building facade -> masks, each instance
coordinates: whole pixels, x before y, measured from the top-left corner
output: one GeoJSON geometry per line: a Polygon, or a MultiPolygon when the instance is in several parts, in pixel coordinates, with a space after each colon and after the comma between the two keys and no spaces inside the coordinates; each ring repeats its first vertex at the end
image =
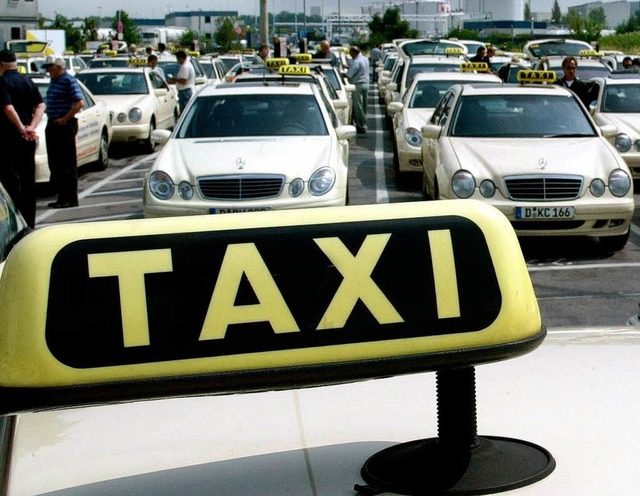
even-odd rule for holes
{"type": "Polygon", "coordinates": [[[3,48],[6,41],[17,39],[25,39],[27,30],[31,30],[38,29],[38,17],[39,9],[38,4],[39,0],[4,0],[0,5],[0,38],[3,48]]]}
{"type": "Polygon", "coordinates": [[[597,1],[575,6],[569,7],[568,11],[574,11],[579,12],[585,19],[591,10],[598,8],[602,8],[605,12],[608,29],[614,29],[618,26],[627,22],[640,8],[640,2],[617,1],[609,2],[605,2],[597,1]]]}

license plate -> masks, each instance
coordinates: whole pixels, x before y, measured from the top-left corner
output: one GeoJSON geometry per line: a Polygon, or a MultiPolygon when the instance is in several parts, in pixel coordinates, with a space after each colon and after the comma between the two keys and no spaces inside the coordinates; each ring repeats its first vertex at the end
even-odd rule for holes
{"type": "Polygon", "coordinates": [[[575,211],[574,207],[516,207],[516,219],[570,219],[574,217],[575,211]]]}
{"type": "Polygon", "coordinates": [[[210,214],[221,214],[236,213],[249,212],[264,211],[268,211],[272,209],[269,207],[257,207],[237,208],[232,207],[232,208],[210,208],[210,214]]]}

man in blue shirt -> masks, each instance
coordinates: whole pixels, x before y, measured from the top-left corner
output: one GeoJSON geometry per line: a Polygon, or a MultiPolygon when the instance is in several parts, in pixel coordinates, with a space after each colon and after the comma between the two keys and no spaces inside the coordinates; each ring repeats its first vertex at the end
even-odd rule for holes
{"type": "Polygon", "coordinates": [[[366,113],[368,96],[369,74],[369,63],[367,58],[362,56],[358,47],[352,46],[350,49],[350,54],[352,59],[348,67],[347,76],[350,82],[355,85],[355,90],[352,94],[354,120],[358,134],[365,134],[367,131],[367,118],[366,113]]]}
{"type": "Polygon", "coordinates": [[[0,133],[11,152],[4,155],[0,169],[0,180],[30,227],[35,227],[36,196],[35,183],[35,152],[37,145],[36,127],[44,115],[45,105],[39,91],[30,78],[18,73],[15,53],[10,50],[0,50],[0,101],[0,133]]]}
{"type": "Polygon", "coordinates": [[[77,181],[77,162],[76,143],[75,139],[78,131],[78,123],[75,115],[84,107],[84,102],[82,92],[75,78],[67,72],[64,59],[58,55],[48,55],[43,66],[49,72],[51,80],[46,97],[46,111],[48,120],[45,132],[49,168],[51,173],[51,181],[57,191],[58,200],[47,205],[52,208],[65,208],[78,206],[77,181]]]}

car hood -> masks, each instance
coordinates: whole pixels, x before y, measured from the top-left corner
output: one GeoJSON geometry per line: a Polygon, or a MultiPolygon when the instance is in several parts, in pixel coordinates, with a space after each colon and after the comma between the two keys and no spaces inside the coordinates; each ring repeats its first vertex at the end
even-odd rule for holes
{"type": "Polygon", "coordinates": [[[141,95],[138,94],[134,95],[102,95],[96,96],[96,99],[104,102],[107,106],[108,110],[116,114],[120,112],[127,112],[132,108],[138,106],[144,106],[145,100],[149,98],[150,95],[146,94],[141,95]]]}
{"type": "Polygon", "coordinates": [[[601,119],[607,123],[614,125],[618,128],[618,132],[626,134],[632,137],[638,137],[640,134],[640,114],[636,113],[606,113],[601,115],[601,119]]]}
{"type": "Polygon", "coordinates": [[[172,139],[167,143],[154,166],[154,170],[162,170],[168,173],[174,181],[187,180],[192,182],[197,178],[203,176],[237,174],[285,174],[288,181],[297,177],[307,180],[310,174],[320,167],[332,163],[330,136],[299,137],[235,138],[172,139]]]}
{"type": "Polygon", "coordinates": [[[420,131],[421,129],[431,117],[435,109],[433,108],[412,108],[406,110],[405,128],[412,127],[420,131]]]}
{"type": "Polygon", "coordinates": [[[534,139],[450,138],[461,168],[468,170],[474,174],[489,177],[525,174],[570,174],[583,176],[587,179],[594,177],[607,178],[611,170],[621,167],[626,169],[624,162],[615,152],[613,148],[601,137],[591,138],[544,138],[534,139]],[[522,146],[526,140],[526,147],[522,146]]]}

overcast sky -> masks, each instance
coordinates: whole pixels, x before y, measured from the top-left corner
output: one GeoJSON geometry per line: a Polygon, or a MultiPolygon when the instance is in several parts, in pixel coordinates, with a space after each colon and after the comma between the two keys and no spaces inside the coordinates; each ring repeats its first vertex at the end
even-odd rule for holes
{"type": "MultiPolygon", "coordinates": [[[[259,0],[131,0],[123,2],[122,0],[100,0],[95,4],[91,2],[81,2],[77,0],[40,0],[39,4],[41,13],[46,17],[52,18],[55,14],[60,14],[66,17],[111,16],[120,8],[133,17],[152,18],[163,18],[168,10],[178,11],[201,10],[237,10],[241,14],[255,15],[259,13],[259,0]]],[[[325,13],[338,12],[338,0],[273,0],[269,0],[269,12],[273,11],[274,5],[276,11],[302,12],[305,1],[307,12],[313,7],[324,8],[325,13]]],[[[370,0],[340,0],[340,12],[345,14],[360,13],[360,7],[364,4],[375,3],[370,0]]],[[[531,10],[535,12],[548,12],[552,10],[553,0],[531,0],[531,10]]],[[[559,4],[564,14],[569,6],[584,4],[588,0],[559,0],[559,4]]],[[[457,8],[458,0],[451,0],[453,8],[457,8]]]]}

